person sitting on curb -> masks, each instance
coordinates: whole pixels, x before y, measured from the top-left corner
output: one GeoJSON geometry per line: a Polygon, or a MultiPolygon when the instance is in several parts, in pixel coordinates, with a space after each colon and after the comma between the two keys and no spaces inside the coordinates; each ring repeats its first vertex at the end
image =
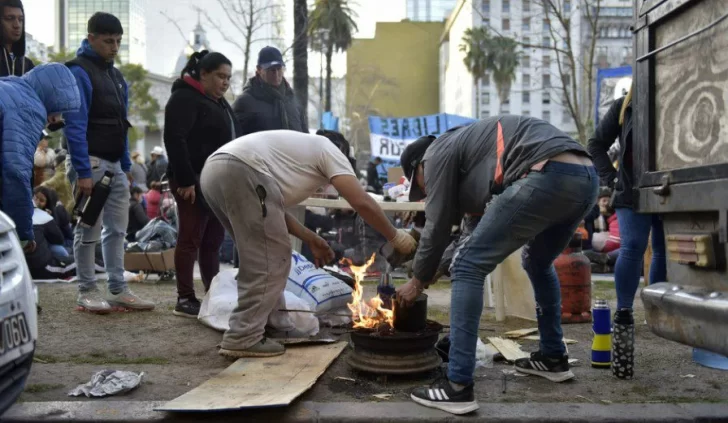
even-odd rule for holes
{"type": "Polygon", "coordinates": [[[427,388],[416,389],[411,396],[412,400],[422,405],[464,415],[479,408],[474,395],[473,375],[476,361],[475,353],[483,301],[485,277],[517,249],[523,247],[523,266],[533,285],[537,307],[538,326],[541,339],[539,351],[515,362],[516,371],[544,377],[557,383],[575,377],[569,368],[560,321],[561,311],[560,284],[553,265],[555,259],[569,243],[576,229],[596,200],[599,178],[589,156],[579,143],[546,121],[524,116],[500,115],[447,131],[438,138],[422,137],[405,148],[401,160],[405,174],[411,181],[410,202],[426,198],[426,220],[413,266],[414,278],[397,289],[398,307],[408,307],[433,282],[441,258],[450,241],[451,225],[460,221],[464,214],[482,215],[472,234],[457,247],[452,259],[451,342],[447,375],[427,388]]]}
{"type": "Polygon", "coordinates": [[[136,233],[147,225],[150,220],[142,203],[143,191],[141,187],[137,186],[132,186],[130,189],[131,196],[129,210],[129,220],[126,237],[127,241],[132,242],[136,239],[136,233]]]}

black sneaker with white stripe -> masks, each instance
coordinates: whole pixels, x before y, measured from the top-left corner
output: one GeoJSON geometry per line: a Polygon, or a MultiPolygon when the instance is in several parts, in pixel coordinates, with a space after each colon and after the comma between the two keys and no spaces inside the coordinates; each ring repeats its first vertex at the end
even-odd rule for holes
{"type": "Polygon", "coordinates": [[[456,392],[447,379],[443,377],[428,387],[423,387],[415,389],[411,395],[411,399],[415,402],[421,405],[442,410],[457,415],[466,414],[476,410],[480,407],[474,399],[473,383],[461,390],[456,392]]]}
{"type": "Polygon", "coordinates": [[[568,362],[568,356],[564,355],[559,358],[547,357],[539,351],[531,354],[529,358],[523,358],[515,360],[515,369],[519,372],[543,377],[554,382],[562,382],[574,378],[574,374],[570,370],[568,362]]]}

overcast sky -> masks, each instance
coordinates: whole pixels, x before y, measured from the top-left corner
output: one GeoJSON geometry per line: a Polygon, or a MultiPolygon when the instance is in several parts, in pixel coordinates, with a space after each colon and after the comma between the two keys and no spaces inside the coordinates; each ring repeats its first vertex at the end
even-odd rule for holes
{"type": "MultiPolygon", "coordinates": [[[[186,35],[193,29],[197,21],[197,14],[192,8],[193,4],[200,4],[199,0],[147,0],[146,12],[147,22],[147,61],[149,69],[153,72],[166,75],[172,72],[177,59],[185,44],[178,30],[163,16],[161,12],[175,18],[186,35]]],[[[404,0],[359,0],[353,7],[358,14],[359,38],[370,38],[374,36],[376,21],[399,21],[405,17],[406,9],[404,0]]],[[[26,19],[26,30],[37,39],[50,46],[55,44],[56,24],[54,19],[56,0],[24,0],[26,19]]],[[[243,57],[237,48],[225,42],[216,29],[206,27],[212,48],[226,54],[235,63],[242,67],[243,57]]],[[[287,20],[285,29],[287,38],[292,38],[293,29],[292,12],[293,0],[285,0],[287,20]]],[[[209,7],[212,18],[224,23],[226,18],[216,1],[208,0],[204,3],[209,7]]],[[[309,57],[309,68],[311,76],[317,76],[319,72],[319,56],[313,52],[309,57]]],[[[334,73],[338,76],[345,74],[345,55],[340,55],[334,59],[334,73]]],[[[292,64],[287,68],[292,72],[292,64]]]]}

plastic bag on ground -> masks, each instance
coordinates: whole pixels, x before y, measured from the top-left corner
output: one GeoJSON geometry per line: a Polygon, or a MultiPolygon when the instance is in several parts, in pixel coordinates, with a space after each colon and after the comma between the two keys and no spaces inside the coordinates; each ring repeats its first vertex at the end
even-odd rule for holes
{"type": "MultiPolygon", "coordinates": [[[[220,331],[225,331],[229,329],[229,320],[238,300],[237,282],[236,277],[239,269],[228,269],[220,272],[213,280],[210,289],[203,299],[198,317],[199,321],[207,326],[220,331]]],[[[286,332],[289,337],[308,337],[316,335],[319,330],[319,321],[313,313],[300,313],[278,312],[282,309],[291,310],[310,310],[310,305],[290,292],[284,291],[273,313],[269,317],[267,325],[280,332],[286,332]]]]}
{"type": "Polygon", "coordinates": [[[291,268],[289,274],[286,289],[305,301],[310,305],[311,309],[317,313],[326,312],[344,307],[351,300],[352,288],[339,278],[333,276],[323,269],[319,269],[300,254],[293,252],[291,268]]]}
{"type": "Polygon", "coordinates": [[[488,368],[493,368],[494,356],[498,351],[490,344],[484,344],[482,340],[478,338],[476,349],[476,364],[475,368],[483,367],[488,368]]]}
{"type": "Polygon", "coordinates": [[[111,370],[106,369],[98,372],[93,375],[90,381],[85,384],[80,385],[68,393],[69,396],[79,396],[84,395],[89,398],[94,397],[103,397],[115,395],[127,392],[132,390],[139,386],[142,380],[144,373],[136,373],[127,371],[111,370]]]}

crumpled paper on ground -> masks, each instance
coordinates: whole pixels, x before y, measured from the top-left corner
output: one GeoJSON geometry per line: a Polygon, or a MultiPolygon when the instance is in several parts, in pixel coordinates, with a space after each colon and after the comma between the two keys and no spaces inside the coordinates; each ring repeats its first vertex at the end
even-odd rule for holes
{"type": "Polygon", "coordinates": [[[68,393],[69,396],[79,396],[84,395],[87,397],[102,397],[115,395],[133,390],[140,385],[144,374],[143,372],[138,374],[133,372],[106,369],[95,373],[88,383],[80,385],[68,393]]]}

